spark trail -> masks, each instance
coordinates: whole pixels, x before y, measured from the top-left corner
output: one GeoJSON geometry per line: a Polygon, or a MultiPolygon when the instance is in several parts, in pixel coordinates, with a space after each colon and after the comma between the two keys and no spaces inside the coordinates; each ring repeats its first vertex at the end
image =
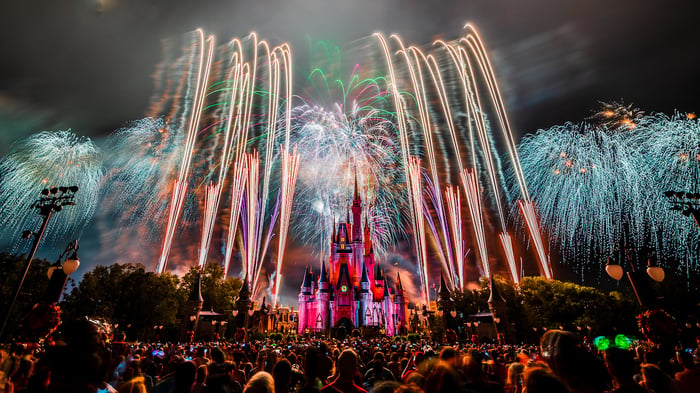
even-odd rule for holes
{"type": "Polygon", "coordinates": [[[287,234],[291,217],[292,205],[296,181],[299,168],[299,158],[295,147],[290,154],[281,147],[282,155],[282,179],[280,191],[281,195],[281,214],[279,234],[275,282],[274,289],[274,305],[278,305],[279,297],[279,292],[282,275],[282,268],[284,253],[286,246],[287,234]]]}
{"type": "Polygon", "coordinates": [[[161,254],[156,269],[156,273],[162,273],[165,269],[173,238],[182,210],[188,186],[191,162],[200,118],[210,70],[213,59],[214,37],[210,36],[205,39],[203,30],[198,30],[199,41],[198,45],[199,53],[196,82],[194,96],[194,102],[187,128],[183,154],[177,179],[173,182],[171,204],[161,254]]]}
{"type": "MultiPolygon", "coordinates": [[[[442,183],[454,184],[454,178],[461,179],[466,194],[483,274],[490,275],[481,209],[488,206],[495,210],[501,229],[499,236],[508,267],[514,280],[515,256],[506,223],[506,205],[516,206],[501,168],[502,164],[494,137],[499,129],[517,188],[524,207],[523,212],[525,219],[531,227],[530,234],[545,276],[552,277],[533,208],[527,207],[531,202],[523,174],[512,131],[495,74],[480,36],[473,26],[467,24],[465,37],[455,41],[436,40],[430,50],[405,45],[399,36],[393,35],[387,38],[380,34],[375,34],[385,59],[394,101],[398,130],[405,161],[411,149],[422,151],[426,165],[425,171],[432,187],[427,187],[432,207],[425,216],[437,247],[436,251],[453,283],[460,281],[459,275],[461,255],[455,252],[463,240],[460,229],[451,223],[446,213],[455,201],[445,202],[441,195],[442,183]],[[487,119],[486,113],[493,114],[495,128],[487,119]],[[488,193],[479,193],[482,181],[488,193]],[[481,198],[490,197],[490,203],[482,204],[481,198]],[[467,162],[474,174],[469,175],[467,162]]],[[[413,219],[413,229],[418,229],[422,217],[416,215],[413,219]]],[[[411,182],[416,176],[407,176],[408,189],[413,189],[411,182]]],[[[423,240],[414,235],[416,249],[423,240]]]]}

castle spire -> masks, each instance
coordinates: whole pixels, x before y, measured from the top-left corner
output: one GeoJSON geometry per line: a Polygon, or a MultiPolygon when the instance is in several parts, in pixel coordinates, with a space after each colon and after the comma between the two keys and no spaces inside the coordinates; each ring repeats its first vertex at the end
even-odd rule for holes
{"type": "Polygon", "coordinates": [[[248,282],[248,276],[247,271],[241,287],[239,291],[239,298],[245,300],[251,299],[250,298],[250,290],[248,282]]]}
{"type": "Polygon", "coordinates": [[[304,280],[302,284],[302,288],[311,288],[313,279],[309,266],[307,265],[305,269],[304,278],[304,280]]]}
{"type": "Polygon", "coordinates": [[[357,168],[355,165],[354,170],[354,200],[358,200],[360,199],[358,191],[357,172],[357,168]]]}
{"type": "Polygon", "coordinates": [[[327,272],[325,262],[322,262],[322,269],[319,283],[326,283],[330,282],[327,272]]]}
{"type": "Polygon", "coordinates": [[[489,298],[487,302],[488,304],[501,303],[505,303],[505,301],[499,291],[494,279],[494,278],[492,274],[489,279],[489,284],[490,294],[489,298]]]}
{"type": "Polygon", "coordinates": [[[440,286],[438,294],[440,299],[449,299],[451,294],[445,282],[443,273],[441,272],[440,282],[440,286]]]}
{"type": "Polygon", "coordinates": [[[397,293],[403,292],[403,289],[400,277],[400,273],[398,272],[397,271],[397,276],[396,289],[397,293]]]}
{"type": "Polygon", "coordinates": [[[363,264],[362,267],[362,276],[360,282],[365,282],[369,283],[368,273],[367,272],[366,265],[363,264]]]}
{"type": "Polygon", "coordinates": [[[364,241],[367,248],[369,243],[371,242],[371,234],[370,227],[368,221],[368,217],[369,216],[365,215],[364,232],[364,241]]]}
{"type": "Polygon", "coordinates": [[[203,302],[202,291],[201,292],[202,282],[202,276],[201,271],[198,271],[196,276],[194,285],[193,286],[188,300],[190,301],[194,301],[203,302]]]}
{"type": "Polygon", "coordinates": [[[384,280],[384,290],[383,297],[390,297],[391,294],[390,291],[388,284],[388,280],[384,280]]]}

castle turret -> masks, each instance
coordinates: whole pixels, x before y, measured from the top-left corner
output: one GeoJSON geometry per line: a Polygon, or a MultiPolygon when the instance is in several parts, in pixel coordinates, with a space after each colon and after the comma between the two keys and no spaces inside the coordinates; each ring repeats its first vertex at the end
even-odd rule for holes
{"type": "Polygon", "coordinates": [[[438,294],[438,299],[437,301],[438,309],[444,310],[446,312],[450,312],[452,302],[451,298],[451,294],[445,282],[443,273],[441,271],[440,282],[440,286],[438,294]]]}
{"type": "Polygon", "coordinates": [[[251,293],[248,281],[248,277],[247,274],[244,278],[241,288],[239,291],[239,297],[236,303],[236,307],[238,312],[237,319],[238,317],[237,326],[248,328],[248,312],[252,307],[251,293]]]}
{"type": "MultiPolygon", "coordinates": [[[[359,192],[357,182],[357,173],[355,168],[353,200],[351,208],[352,214],[352,228],[351,226],[352,243],[351,247],[353,252],[352,261],[352,269],[355,279],[358,280],[361,274],[365,251],[363,243],[362,222],[362,201],[359,192]]],[[[359,286],[359,281],[354,283],[359,286]]]]}
{"type": "Polygon", "coordinates": [[[445,282],[443,273],[441,271],[441,277],[440,286],[438,294],[437,305],[438,309],[442,312],[443,329],[451,328],[450,319],[451,318],[450,313],[452,310],[452,305],[451,294],[445,282]]]}
{"type": "Polygon", "coordinates": [[[396,334],[402,335],[404,332],[407,325],[407,317],[408,313],[406,300],[399,273],[397,273],[397,277],[396,288],[394,299],[394,310],[396,325],[396,334]]]}
{"type": "Polygon", "coordinates": [[[514,334],[513,330],[509,322],[507,314],[507,304],[500,292],[493,276],[491,276],[489,282],[490,295],[488,301],[489,309],[492,315],[495,327],[496,327],[498,341],[502,345],[509,341],[514,334]]]}
{"type": "Polygon", "coordinates": [[[384,326],[387,335],[391,336],[395,335],[395,328],[393,319],[393,315],[394,307],[393,302],[391,298],[391,291],[386,280],[385,279],[383,291],[383,296],[381,300],[382,314],[382,321],[380,321],[380,326],[384,326]]]}
{"type": "Polygon", "coordinates": [[[312,275],[309,267],[307,264],[304,274],[304,280],[301,286],[301,290],[298,298],[299,302],[299,313],[298,334],[304,334],[305,327],[308,327],[310,314],[312,291],[312,275]]]}
{"type": "Polygon", "coordinates": [[[362,277],[360,281],[360,295],[359,314],[362,322],[362,326],[367,326],[370,324],[370,320],[367,317],[367,310],[371,309],[373,300],[373,294],[370,289],[370,281],[367,272],[367,268],[363,264],[362,269],[362,277]]]}
{"type": "Polygon", "coordinates": [[[373,252],[372,248],[371,235],[370,227],[369,227],[367,215],[365,215],[364,234],[364,244],[365,248],[364,252],[366,256],[367,255],[373,252]]]}
{"type": "Polygon", "coordinates": [[[325,263],[323,263],[318,285],[319,289],[318,293],[317,306],[318,313],[320,320],[320,325],[323,330],[327,330],[331,325],[329,320],[330,302],[330,284],[328,275],[326,269],[325,263]]]}
{"type": "Polygon", "coordinates": [[[352,213],[352,242],[362,242],[363,239],[362,236],[361,216],[362,212],[362,201],[359,195],[357,183],[357,175],[355,172],[354,195],[353,202],[351,207],[352,213]]]}
{"type": "Polygon", "coordinates": [[[200,315],[203,305],[203,299],[201,290],[202,284],[202,278],[201,271],[198,271],[196,277],[186,304],[186,313],[185,318],[192,322],[189,331],[192,332],[192,338],[194,338],[195,333],[196,333],[200,315]]]}

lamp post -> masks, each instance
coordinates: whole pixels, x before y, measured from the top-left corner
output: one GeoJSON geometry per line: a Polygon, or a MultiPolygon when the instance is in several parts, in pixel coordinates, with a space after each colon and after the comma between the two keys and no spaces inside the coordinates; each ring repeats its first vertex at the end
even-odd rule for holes
{"type": "MultiPolygon", "coordinates": [[[[631,270],[626,273],[639,305],[643,307],[654,300],[649,298],[652,290],[643,272],[637,271],[633,262],[630,251],[636,250],[633,248],[622,248],[619,252],[618,261],[626,259],[631,270]]],[[[654,263],[649,256],[646,273],[650,278],[657,282],[663,281],[665,277],[665,271],[654,263]]],[[[624,268],[618,263],[613,263],[608,256],[606,266],[606,273],[615,280],[618,281],[624,276],[624,268]]]]}
{"type": "Polygon", "coordinates": [[[189,316],[190,324],[190,328],[188,332],[187,337],[188,342],[193,342],[196,335],[196,331],[195,330],[197,325],[196,320],[197,322],[197,315],[191,315],[189,316]]]}
{"type": "Polygon", "coordinates": [[[155,325],[154,328],[154,341],[156,342],[160,342],[161,340],[161,335],[163,331],[164,327],[163,325],[155,325]]]}
{"type": "Polygon", "coordinates": [[[44,301],[47,303],[55,303],[59,301],[62,294],[69,275],[75,272],[81,264],[77,253],[79,246],[77,240],[73,240],[60,255],[57,261],[49,268],[48,272],[49,284],[45,292],[44,301]]]}
{"type": "Polygon", "coordinates": [[[664,194],[671,204],[670,210],[679,211],[686,217],[692,215],[697,225],[700,227],[700,193],[696,193],[672,191],[666,191],[664,194]]]}
{"type": "Polygon", "coordinates": [[[79,190],[77,186],[66,187],[62,186],[60,187],[53,187],[49,189],[46,188],[42,190],[39,197],[29,208],[37,209],[39,214],[43,217],[41,226],[38,232],[35,232],[27,230],[22,233],[22,238],[28,239],[33,236],[34,240],[32,248],[28,258],[25,270],[12,301],[7,309],[2,327],[0,330],[0,337],[2,336],[10,316],[28,273],[33,259],[47,227],[50,218],[54,212],[60,212],[64,206],[73,206],[75,193],[79,190]]]}

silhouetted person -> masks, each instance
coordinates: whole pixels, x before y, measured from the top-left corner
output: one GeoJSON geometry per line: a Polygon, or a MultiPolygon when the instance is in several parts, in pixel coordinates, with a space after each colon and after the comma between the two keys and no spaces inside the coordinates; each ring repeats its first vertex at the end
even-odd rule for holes
{"type": "Polygon", "coordinates": [[[541,337],[540,346],[541,354],[554,374],[565,383],[569,390],[573,393],[602,393],[608,388],[610,379],[603,362],[581,347],[579,337],[570,332],[559,330],[549,330],[541,337]]]}
{"type": "Polygon", "coordinates": [[[358,371],[358,367],[359,359],[356,353],[350,349],[346,349],[341,353],[336,362],[336,368],[337,378],[329,384],[323,387],[321,391],[323,393],[368,393],[365,389],[359,386],[354,382],[354,378],[358,371]]]}
{"type": "Polygon", "coordinates": [[[196,373],[197,365],[192,361],[186,361],[177,366],[174,376],[174,388],[173,393],[190,393],[196,379],[196,373]]]}
{"type": "Polygon", "coordinates": [[[693,356],[689,353],[684,351],[679,351],[677,354],[677,359],[679,364],[684,370],[675,374],[675,378],[678,382],[678,393],[692,393],[700,390],[700,368],[698,368],[694,362],[693,356]]]}
{"type": "Polygon", "coordinates": [[[265,371],[261,371],[254,374],[250,379],[244,388],[243,393],[275,393],[274,381],[271,375],[265,371]]]}
{"type": "Polygon", "coordinates": [[[272,375],[275,383],[275,391],[278,393],[288,393],[293,392],[294,388],[292,384],[292,367],[290,363],[287,359],[280,359],[274,366],[272,371],[272,375]]]}
{"type": "Polygon", "coordinates": [[[677,393],[677,387],[675,381],[658,366],[653,364],[646,364],[642,366],[642,375],[643,381],[642,383],[646,388],[655,393],[677,393]]]}
{"type": "Polygon", "coordinates": [[[97,390],[103,390],[114,391],[115,389],[106,383],[112,370],[110,352],[106,347],[100,332],[92,322],[86,319],[81,319],[65,323],[60,326],[56,346],[49,348],[41,363],[50,369],[50,382],[48,386],[48,392],[93,392],[97,390]]]}
{"type": "Polygon", "coordinates": [[[524,376],[524,392],[529,393],[570,393],[566,385],[561,380],[551,373],[546,368],[534,367],[525,371],[524,376]]]}
{"type": "Polygon", "coordinates": [[[630,352],[619,348],[608,348],[604,353],[604,358],[607,370],[612,378],[613,384],[613,388],[609,393],[643,393],[648,391],[643,388],[633,379],[635,371],[634,355],[630,352]]]}

